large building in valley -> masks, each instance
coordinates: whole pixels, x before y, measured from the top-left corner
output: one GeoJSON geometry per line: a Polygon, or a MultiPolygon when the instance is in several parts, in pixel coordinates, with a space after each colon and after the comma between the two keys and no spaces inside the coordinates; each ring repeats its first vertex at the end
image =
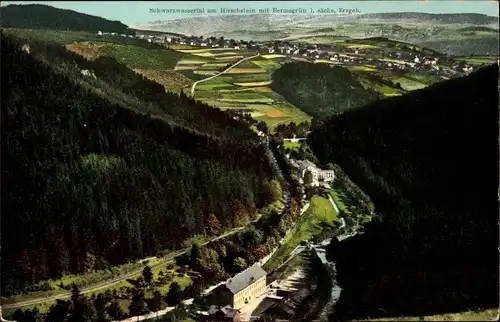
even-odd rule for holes
{"type": "Polygon", "coordinates": [[[291,164],[299,171],[301,178],[305,177],[307,172],[310,172],[312,175],[312,185],[319,185],[319,181],[329,182],[334,181],[335,175],[333,170],[322,170],[317,167],[314,163],[308,160],[291,160],[291,164]]]}
{"type": "Polygon", "coordinates": [[[222,286],[217,290],[213,290],[216,292],[214,304],[219,305],[230,305],[235,309],[240,309],[252,301],[258,298],[267,292],[266,279],[267,274],[257,263],[231,278],[222,286]]]}

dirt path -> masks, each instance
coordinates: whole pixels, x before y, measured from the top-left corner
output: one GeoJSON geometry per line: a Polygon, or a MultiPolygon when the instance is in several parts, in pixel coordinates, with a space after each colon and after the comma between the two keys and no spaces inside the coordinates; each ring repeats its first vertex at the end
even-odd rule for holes
{"type": "Polygon", "coordinates": [[[195,96],[194,95],[195,88],[198,83],[204,82],[212,79],[228,72],[228,71],[244,61],[252,59],[257,57],[261,54],[259,53],[256,55],[244,58],[240,60],[223,71],[217,74],[207,78],[194,82],[191,88],[191,96],[195,96]]]}

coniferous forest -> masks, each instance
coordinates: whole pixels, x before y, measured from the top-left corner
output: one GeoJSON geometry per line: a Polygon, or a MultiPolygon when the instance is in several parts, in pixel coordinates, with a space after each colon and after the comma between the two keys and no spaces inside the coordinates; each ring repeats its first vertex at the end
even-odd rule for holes
{"type": "Polygon", "coordinates": [[[338,285],[343,289],[335,310],[334,319],[343,320],[362,319],[368,317],[419,316],[498,307],[498,65],[483,68],[468,76],[451,80],[399,97],[384,100],[331,118],[309,136],[308,142],[320,161],[337,163],[374,200],[379,220],[365,226],[365,233],[341,243],[332,243],[329,252],[336,264],[338,285]]]}
{"type": "Polygon", "coordinates": [[[273,180],[276,176],[265,155],[267,147],[261,145],[247,123],[234,120],[232,115],[196,102],[188,97],[164,92],[163,87],[136,74],[117,62],[109,59],[90,62],[57,46],[45,43],[30,44],[29,54],[22,50],[23,41],[2,35],[2,191],[2,295],[7,296],[41,280],[57,277],[69,272],[77,273],[104,267],[155,254],[161,250],[178,248],[189,237],[206,232],[206,222],[217,220],[223,228],[240,226],[252,216],[257,209],[271,202],[273,180]],[[96,77],[81,75],[84,69],[91,70],[96,77]]]}
{"type": "Polygon", "coordinates": [[[321,64],[316,64],[304,62],[294,62],[285,64],[273,74],[273,78],[272,89],[284,96],[287,100],[308,114],[313,116],[319,120],[323,120],[332,115],[341,113],[348,110],[363,106],[380,98],[380,95],[375,91],[371,89],[364,89],[354,74],[344,67],[326,67],[321,64]]]}
{"type": "Polygon", "coordinates": [[[42,29],[79,31],[90,31],[92,32],[103,31],[123,33],[128,32],[128,27],[124,24],[118,21],[112,21],[99,17],[81,13],[76,11],[56,8],[48,5],[35,4],[12,5],[3,6],[0,10],[2,17],[1,26],[9,28],[42,29]]]}

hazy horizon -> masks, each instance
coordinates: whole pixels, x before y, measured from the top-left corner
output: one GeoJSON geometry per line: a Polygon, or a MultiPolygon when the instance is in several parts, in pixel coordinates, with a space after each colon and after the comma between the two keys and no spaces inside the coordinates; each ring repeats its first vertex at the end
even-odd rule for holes
{"type": "Polygon", "coordinates": [[[13,4],[43,4],[62,9],[68,9],[112,20],[117,20],[129,26],[148,23],[156,21],[169,20],[207,16],[220,16],[225,14],[218,13],[220,8],[234,9],[239,8],[258,10],[264,8],[293,9],[306,9],[333,8],[358,9],[361,14],[380,13],[417,12],[435,14],[472,13],[483,14],[495,17],[499,16],[498,2],[490,0],[478,1],[455,1],[431,0],[426,1],[416,0],[412,1],[308,1],[296,2],[274,1],[208,1],[176,1],[172,2],[158,1],[132,2],[121,2],[128,7],[121,6],[119,2],[101,1],[86,1],[82,2],[70,1],[53,2],[49,1],[2,1],[2,6],[13,4]],[[205,13],[201,15],[196,13],[152,13],[150,9],[166,9],[171,10],[188,9],[204,9],[205,13]],[[216,9],[217,13],[206,13],[209,9],[216,9]]]}

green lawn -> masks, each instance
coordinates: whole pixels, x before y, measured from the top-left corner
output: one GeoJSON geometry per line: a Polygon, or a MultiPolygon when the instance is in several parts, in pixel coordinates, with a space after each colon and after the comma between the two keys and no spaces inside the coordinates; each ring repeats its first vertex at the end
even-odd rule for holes
{"type": "Polygon", "coordinates": [[[405,75],[406,78],[412,80],[425,84],[430,85],[443,80],[440,76],[431,74],[410,73],[405,75]]]}
{"type": "Polygon", "coordinates": [[[365,88],[374,90],[385,96],[394,96],[401,95],[406,91],[391,87],[385,84],[373,81],[364,77],[361,75],[359,79],[362,86],[365,88]]]}
{"type": "Polygon", "coordinates": [[[293,250],[295,247],[299,246],[300,242],[307,240],[320,233],[322,229],[321,223],[330,225],[335,221],[339,221],[338,215],[331,204],[328,199],[316,195],[312,197],[308,210],[299,218],[291,232],[285,237],[283,243],[269,261],[264,266],[264,270],[270,272],[274,270],[282,264],[293,250]]]}
{"type": "Polygon", "coordinates": [[[295,142],[285,141],[284,143],[284,147],[289,149],[292,150],[299,150],[302,144],[302,141],[295,142]]]}
{"type": "Polygon", "coordinates": [[[427,87],[427,85],[426,84],[414,79],[406,77],[394,76],[388,78],[395,83],[400,83],[401,87],[406,90],[409,91],[420,89],[427,87]]]}
{"type": "Polygon", "coordinates": [[[351,196],[346,193],[346,190],[342,181],[336,179],[332,185],[332,188],[329,193],[341,212],[348,214],[350,214],[349,206],[356,206],[356,200],[351,196]]]}

